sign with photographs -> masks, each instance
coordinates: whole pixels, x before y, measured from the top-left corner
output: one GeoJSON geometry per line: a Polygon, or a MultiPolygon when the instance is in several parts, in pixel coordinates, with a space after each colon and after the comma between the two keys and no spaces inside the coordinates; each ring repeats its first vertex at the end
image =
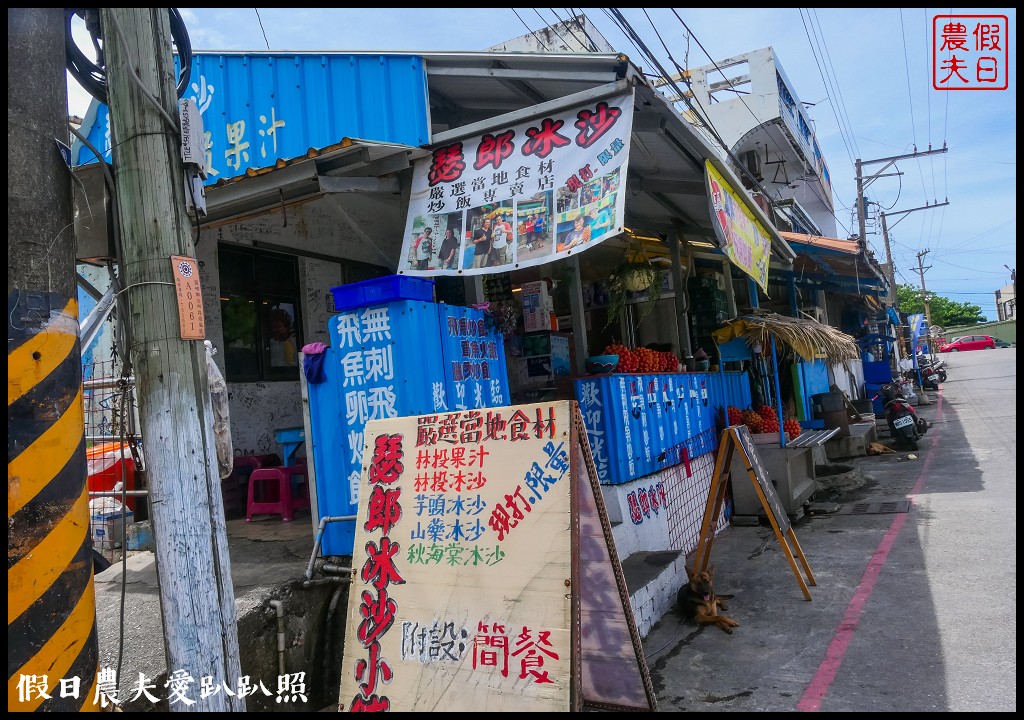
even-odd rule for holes
{"type": "Polygon", "coordinates": [[[470,137],[435,148],[430,157],[416,162],[398,274],[431,276],[489,274],[548,263],[582,251],[623,231],[625,185],[633,109],[632,92],[568,111],[470,137]]]}
{"type": "Polygon", "coordinates": [[[738,194],[709,161],[705,161],[706,171],[712,214],[715,219],[713,226],[723,252],[729,257],[730,261],[755,280],[760,287],[767,292],[767,287],[771,245],[771,240],[767,232],[738,194]]]}

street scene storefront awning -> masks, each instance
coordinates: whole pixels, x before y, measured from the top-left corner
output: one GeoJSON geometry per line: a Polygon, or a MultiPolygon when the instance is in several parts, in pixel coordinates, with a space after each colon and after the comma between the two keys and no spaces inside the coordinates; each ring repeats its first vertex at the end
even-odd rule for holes
{"type": "Polygon", "coordinates": [[[794,280],[799,284],[810,285],[842,293],[854,293],[865,296],[885,297],[889,290],[888,283],[882,268],[870,252],[856,239],[840,239],[800,233],[780,231],[780,236],[787,242],[797,255],[792,270],[794,280]]]}

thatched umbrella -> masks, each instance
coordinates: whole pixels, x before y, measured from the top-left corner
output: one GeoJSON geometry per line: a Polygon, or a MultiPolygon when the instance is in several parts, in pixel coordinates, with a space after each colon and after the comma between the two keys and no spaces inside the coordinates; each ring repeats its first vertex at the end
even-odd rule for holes
{"type": "Polygon", "coordinates": [[[713,336],[717,344],[723,344],[738,337],[743,337],[749,345],[759,344],[763,347],[768,347],[772,336],[792,349],[805,360],[810,361],[823,355],[834,361],[859,360],[861,353],[853,337],[834,328],[809,318],[796,318],[765,311],[756,310],[751,314],[745,315],[731,322],[724,328],[714,331],[713,336]]]}

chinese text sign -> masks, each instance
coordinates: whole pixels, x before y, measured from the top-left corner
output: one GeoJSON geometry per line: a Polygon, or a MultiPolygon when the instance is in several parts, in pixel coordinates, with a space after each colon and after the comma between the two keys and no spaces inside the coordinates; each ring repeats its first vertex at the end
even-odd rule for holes
{"type": "Polygon", "coordinates": [[[1004,90],[1008,88],[1009,42],[1008,16],[1004,15],[935,15],[932,22],[932,87],[938,90],[1004,90]]]}
{"type": "Polygon", "coordinates": [[[402,252],[397,269],[398,274],[427,275],[466,275],[485,274],[544,264],[577,253],[622,231],[625,205],[625,184],[633,111],[633,97],[630,93],[495,130],[437,147],[415,166],[402,252]]]}
{"type": "Polygon", "coordinates": [[[560,711],[569,710],[570,663],[571,496],[569,402],[558,402],[369,421],[365,433],[366,441],[353,561],[353,575],[341,682],[340,709],[350,711],[501,711],[505,710],[560,711]]]}
{"type": "Polygon", "coordinates": [[[755,280],[760,287],[766,291],[771,247],[771,241],[767,232],[735,191],[710,162],[705,162],[712,212],[715,219],[713,224],[723,251],[734,264],[755,280]]]}

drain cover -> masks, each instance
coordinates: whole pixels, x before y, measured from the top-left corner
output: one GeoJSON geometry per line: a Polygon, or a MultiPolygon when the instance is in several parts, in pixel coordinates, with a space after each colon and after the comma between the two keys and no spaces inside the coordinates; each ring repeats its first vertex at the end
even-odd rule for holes
{"type": "Polygon", "coordinates": [[[843,506],[836,514],[881,514],[904,513],[909,512],[910,500],[899,500],[897,501],[873,502],[862,502],[843,506]]]}

